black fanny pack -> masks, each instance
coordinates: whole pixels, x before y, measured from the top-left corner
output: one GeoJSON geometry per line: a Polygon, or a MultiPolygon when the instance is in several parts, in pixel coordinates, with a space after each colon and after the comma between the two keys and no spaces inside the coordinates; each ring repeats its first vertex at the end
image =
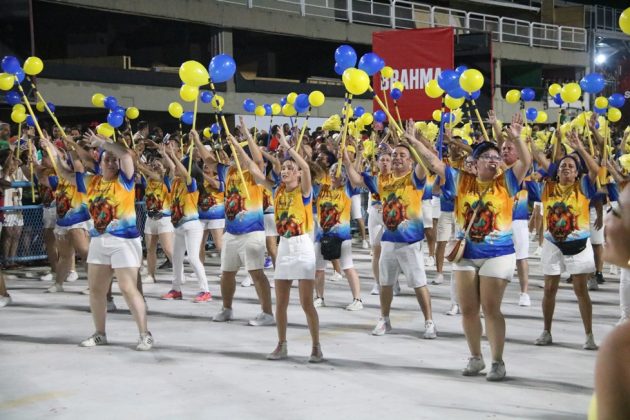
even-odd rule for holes
{"type": "Polygon", "coordinates": [[[333,260],[341,258],[341,247],[343,242],[340,238],[333,236],[322,236],[320,243],[320,248],[322,256],[325,260],[333,260]]]}
{"type": "Polygon", "coordinates": [[[163,213],[161,211],[157,210],[151,210],[153,211],[149,211],[147,214],[151,219],[155,220],[159,220],[163,217],[163,213]]]}
{"type": "Polygon", "coordinates": [[[585,249],[587,245],[588,239],[582,239],[578,240],[564,242],[560,242],[554,243],[561,251],[563,255],[570,256],[577,255],[585,249]]]}

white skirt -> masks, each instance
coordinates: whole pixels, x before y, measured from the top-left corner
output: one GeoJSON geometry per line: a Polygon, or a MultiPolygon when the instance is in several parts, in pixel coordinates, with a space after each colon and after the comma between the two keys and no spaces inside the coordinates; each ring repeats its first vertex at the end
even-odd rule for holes
{"type": "Polygon", "coordinates": [[[283,280],[315,280],[315,275],[316,257],[313,243],[309,234],[302,235],[289,238],[281,237],[276,258],[276,266],[274,276],[274,281],[283,280]]]}

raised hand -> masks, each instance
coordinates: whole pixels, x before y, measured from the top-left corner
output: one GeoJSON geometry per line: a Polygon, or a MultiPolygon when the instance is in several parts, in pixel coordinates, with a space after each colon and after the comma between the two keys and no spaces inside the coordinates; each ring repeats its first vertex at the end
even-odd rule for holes
{"type": "Polygon", "coordinates": [[[521,137],[520,136],[523,126],[523,118],[521,114],[522,113],[515,113],[512,118],[512,120],[510,126],[510,132],[513,137],[517,139],[521,137]]]}

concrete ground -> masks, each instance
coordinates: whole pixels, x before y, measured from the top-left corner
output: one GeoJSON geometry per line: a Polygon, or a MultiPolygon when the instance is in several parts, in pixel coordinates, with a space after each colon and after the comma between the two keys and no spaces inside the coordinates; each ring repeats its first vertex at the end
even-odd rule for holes
{"type": "MultiPolygon", "coordinates": [[[[369,295],[372,284],[369,252],[355,247],[355,263],[360,273],[365,310],[351,313],[343,309],[352,299],[346,282],[327,282],[326,307],[319,309],[321,341],[326,363],[309,365],[310,339],[298,301],[297,289],[293,289],[289,311],[289,361],[267,361],[265,357],[277,343],[275,327],[249,327],[246,321],[260,312],[254,288],[237,287],[234,309],[236,320],[229,323],[211,323],[210,318],[221,307],[217,257],[206,262],[214,302],[204,304],[191,303],[197,283],[189,280],[184,287],[184,301],[160,301],[159,296],[170,288],[170,274],[160,273],[157,284],[144,286],[149,308],[149,326],[157,343],[151,352],[134,352],[137,331],[118,289],[114,288],[118,313],[108,314],[108,346],[82,349],[76,345],[93,332],[87,297],[79,292],[87,286],[83,272],[78,282],[67,284],[65,293],[47,294],[42,292],[51,284],[34,279],[34,268],[20,271],[7,281],[14,304],[0,310],[0,419],[76,418],[109,419],[182,419],[186,418],[249,419],[394,418],[398,419],[467,418],[584,418],[593,389],[593,374],[596,352],[582,350],[584,335],[576,300],[569,284],[563,283],[558,295],[551,347],[537,347],[532,344],[542,331],[540,259],[531,258],[532,307],[518,307],[518,282],[509,285],[502,307],[508,324],[505,356],[508,378],[502,383],[488,383],[484,377],[462,377],[460,371],[467,362],[468,352],[459,317],[445,316],[449,306],[449,283],[429,287],[439,336],[436,340],[422,340],[424,328],[418,304],[410,289],[403,285],[402,295],[394,298],[391,334],[374,338],[370,333],[379,315],[378,297],[369,295]]],[[[618,279],[607,274],[607,281],[597,292],[592,291],[595,339],[600,343],[618,319],[618,279]]],[[[484,340],[483,351],[489,366],[489,347],[484,340]]]]}

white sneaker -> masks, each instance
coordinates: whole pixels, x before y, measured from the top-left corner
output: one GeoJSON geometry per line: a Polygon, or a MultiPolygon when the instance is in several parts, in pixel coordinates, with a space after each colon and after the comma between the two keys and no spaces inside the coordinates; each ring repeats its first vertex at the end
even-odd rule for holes
{"type": "Polygon", "coordinates": [[[385,334],[390,331],[391,331],[391,324],[389,318],[385,319],[386,318],[381,317],[372,331],[372,335],[379,336],[381,336],[385,334]]]}
{"type": "Polygon", "coordinates": [[[232,309],[223,307],[213,318],[212,320],[215,322],[224,322],[229,321],[233,319],[233,313],[232,309]]]}
{"type": "Polygon", "coordinates": [[[351,311],[355,311],[362,310],[363,308],[363,304],[361,300],[359,299],[354,299],[350,304],[345,307],[345,310],[351,311]]]}
{"type": "Polygon", "coordinates": [[[530,297],[527,293],[520,293],[519,298],[519,306],[527,307],[531,306],[531,302],[530,297]]]}
{"type": "Polygon", "coordinates": [[[435,260],[434,256],[427,256],[425,260],[425,266],[428,267],[434,267],[435,265],[435,260]]]}
{"type": "Polygon", "coordinates": [[[533,256],[537,257],[541,257],[542,253],[542,247],[540,246],[538,246],[535,251],[534,250],[533,256]]]}
{"type": "Polygon", "coordinates": [[[380,285],[375,283],[370,293],[372,295],[379,295],[380,293],[380,285]]]}
{"type": "Polygon", "coordinates": [[[425,339],[435,339],[437,336],[437,331],[434,322],[431,320],[426,320],[425,323],[425,331],[423,337],[425,339]]]}
{"type": "Polygon", "coordinates": [[[145,284],[152,284],[156,282],[155,278],[153,275],[147,274],[146,276],[142,277],[142,283],[145,284]]]}
{"type": "Polygon", "coordinates": [[[84,347],[91,347],[103,345],[107,345],[107,338],[105,334],[94,333],[93,335],[80,343],[79,346],[84,347]]]}
{"type": "Polygon", "coordinates": [[[592,277],[587,280],[587,286],[589,291],[594,291],[599,290],[599,286],[595,277],[592,277]]]}
{"type": "Polygon", "coordinates": [[[444,277],[442,273],[439,273],[435,278],[431,280],[430,284],[435,285],[439,285],[443,283],[444,281],[444,277]]]}
{"type": "Polygon", "coordinates": [[[63,285],[55,283],[45,291],[49,293],[64,292],[64,290],[63,285]]]}
{"type": "Polygon", "coordinates": [[[66,282],[74,282],[78,280],[78,273],[75,271],[70,271],[66,279],[66,282]]]}
{"type": "Polygon", "coordinates": [[[485,364],[482,357],[469,357],[467,366],[462,371],[462,376],[477,376],[481,371],[485,369],[485,364]]]}
{"type": "Polygon", "coordinates": [[[249,274],[248,273],[246,277],[241,283],[241,287],[251,287],[253,284],[253,280],[249,274]]]}
{"type": "Polygon", "coordinates": [[[52,272],[50,272],[40,277],[40,280],[43,281],[52,281],[54,278],[54,276],[52,272]]]}
{"type": "Polygon", "coordinates": [[[142,276],[147,275],[148,273],[148,269],[146,265],[145,266],[146,262],[143,262],[142,266],[140,267],[139,271],[141,275],[142,276]]]}
{"type": "Polygon", "coordinates": [[[262,312],[260,314],[256,316],[256,318],[249,320],[248,324],[251,326],[272,326],[277,324],[273,315],[262,312]]]}
{"type": "Polygon", "coordinates": [[[90,295],[90,289],[88,288],[85,289],[80,292],[84,295],[90,295]]]}
{"type": "Polygon", "coordinates": [[[4,307],[12,303],[12,300],[10,296],[0,296],[0,308],[4,307]]]}
{"type": "Polygon", "coordinates": [[[137,345],[136,348],[137,351],[147,351],[151,349],[154,343],[154,340],[151,333],[147,332],[146,334],[141,334],[137,345]]]}
{"type": "Polygon", "coordinates": [[[370,245],[368,241],[367,240],[363,240],[362,243],[362,249],[369,249],[370,247],[370,245]]]}
{"type": "Polygon", "coordinates": [[[594,340],[593,334],[591,333],[586,336],[586,340],[583,346],[583,349],[588,350],[597,350],[598,348],[594,340]]]}
{"type": "Polygon", "coordinates": [[[325,302],[323,297],[316,297],[314,300],[314,306],[315,308],[324,307],[326,306],[325,302]]]}
{"type": "Polygon", "coordinates": [[[550,345],[553,343],[552,338],[552,336],[549,331],[545,330],[541,333],[540,337],[535,340],[535,345],[540,346],[545,346],[550,345]]]}
{"type": "Polygon", "coordinates": [[[332,276],[331,276],[329,280],[333,282],[335,282],[343,280],[343,276],[339,273],[335,271],[334,272],[332,276]]]}
{"type": "Polygon", "coordinates": [[[460,314],[460,308],[458,304],[453,304],[450,309],[446,312],[446,315],[453,316],[460,314]]]}
{"type": "Polygon", "coordinates": [[[398,296],[399,295],[401,291],[400,284],[397,280],[393,288],[393,294],[394,296],[398,296]]]}
{"type": "Polygon", "coordinates": [[[117,308],[113,300],[113,298],[111,301],[107,301],[107,312],[109,313],[113,313],[117,311],[117,308]]]}

